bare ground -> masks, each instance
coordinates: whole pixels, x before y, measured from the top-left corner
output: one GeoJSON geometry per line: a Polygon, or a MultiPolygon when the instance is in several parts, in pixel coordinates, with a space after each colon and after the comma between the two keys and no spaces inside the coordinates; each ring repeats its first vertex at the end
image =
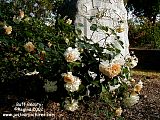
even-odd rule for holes
{"type": "Polygon", "coordinates": [[[160,120],[160,73],[152,72],[144,72],[136,71],[134,74],[134,78],[138,80],[140,79],[144,82],[144,86],[142,92],[141,90],[141,95],[139,103],[134,106],[131,108],[126,110],[124,114],[126,120],[160,120]],[[141,73],[138,73],[139,72],[141,73]]]}
{"type": "MultiPolygon", "coordinates": [[[[141,92],[140,99],[139,103],[135,105],[130,108],[125,109],[123,112],[121,120],[123,119],[126,120],[160,120],[160,76],[160,72],[149,72],[135,71],[134,70],[133,75],[136,80],[142,80],[144,84],[143,90],[141,92]]],[[[46,117],[22,118],[16,118],[13,120],[105,120],[109,119],[105,116],[109,116],[109,113],[106,111],[108,106],[104,103],[100,102],[95,99],[93,99],[92,102],[89,103],[89,105],[80,105],[80,109],[78,111],[72,112],[65,111],[61,109],[58,103],[51,102],[48,104],[47,111],[49,111],[53,113],[55,115],[51,118],[46,117]]],[[[5,111],[10,111],[10,108],[6,108],[4,107],[0,109],[0,113],[2,113],[5,111]]],[[[6,117],[4,118],[3,116],[2,120],[9,119],[7,120],[11,120],[11,118],[6,117]]],[[[114,118],[117,120],[119,119],[120,120],[119,118],[114,118]]]]}

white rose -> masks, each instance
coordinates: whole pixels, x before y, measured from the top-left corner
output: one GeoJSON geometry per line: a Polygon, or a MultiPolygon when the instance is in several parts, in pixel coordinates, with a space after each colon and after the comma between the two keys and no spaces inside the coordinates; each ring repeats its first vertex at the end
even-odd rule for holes
{"type": "Polygon", "coordinates": [[[73,83],[75,80],[75,78],[72,74],[72,72],[66,72],[68,73],[63,73],[62,76],[64,77],[64,81],[67,83],[73,83]]]}
{"type": "Polygon", "coordinates": [[[74,76],[74,82],[70,83],[67,83],[63,86],[65,87],[67,91],[71,92],[78,91],[80,84],[81,84],[81,80],[79,78],[74,76]]]}
{"type": "Polygon", "coordinates": [[[116,85],[113,86],[109,85],[109,90],[110,92],[114,91],[120,87],[120,84],[116,85]]]}
{"type": "Polygon", "coordinates": [[[34,51],[35,47],[32,42],[29,42],[25,44],[24,47],[26,51],[30,52],[34,51]]]}
{"type": "Polygon", "coordinates": [[[73,99],[72,98],[71,102],[68,100],[65,101],[64,109],[65,107],[65,109],[73,112],[73,111],[77,110],[79,106],[78,105],[78,101],[77,101],[73,99]]]}
{"type": "Polygon", "coordinates": [[[77,60],[80,60],[80,53],[77,48],[74,48],[74,49],[71,47],[70,47],[65,51],[64,56],[67,62],[73,62],[77,60]]]}
{"type": "Polygon", "coordinates": [[[99,66],[99,68],[100,72],[101,72],[105,75],[111,78],[112,78],[118,75],[121,71],[121,65],[120,64],[112,63],[108,63],[107,61],[105,62],[101,62],[99,66]]]}
{"type": "Polygon", "coordinates": [[[51,82],[53,81],[49,81],[47,80],[43,87],[44,88],[46,92],[52,92],[57,91],[57,84],[56,86],[57,81],[51,82]]]}
{"type": "Polygon", "coordinates": [[[137,66],[138,62],[138,58],[134,55],[132,56],[127,56],[125,59],[126,63],[126,67],[127,66],[130,68],[135,68],[133,67],[137,66]]]}
{"type": "Polygon", "coordinates": [[[133,94],[129,94],[131,95],[127,97],[124,101],[125,105],[129,107],[130,107],[136,104],[137,102],[138,104],[139,98],[138,94],[134,93],[133,94]]]}
{"type": "Polygon", "coordinates": [[[143,84],[141,80],[138,82],[139,83],[134,86],[134,91],[139,93],[143,87],[143,84]]]}
{"type": "Polygon", "coordinates": [[[117,109],[116,110],[115,112],[116,116],[121,116],[121,115],[123,111],[121,107],[117,109]]]}
{"type": "Polygon", "coordinates": [[[36,69],[32,72],[26,73],[25,75],[27,76],[36,75],[40,73],[36,71],[36,69]]]}
{"type": "Polygon", "coordinates": [[[88,72],[89,76],[93,78],[93,81],[97,76],[98,75],[94,72],[88,70],[88,72]]]}
{"type": "Polygon", "coordinates": [[[12,33],[12,26],[6,26],[6,24],[3,28],[5,29],[5,33],[8,35],[12,33]]]}
{"type": "Polygon", "coordinates": [[[65,22],[70,25],[72,22],[72,21],[73,20],[69,19],[65,22]]]}

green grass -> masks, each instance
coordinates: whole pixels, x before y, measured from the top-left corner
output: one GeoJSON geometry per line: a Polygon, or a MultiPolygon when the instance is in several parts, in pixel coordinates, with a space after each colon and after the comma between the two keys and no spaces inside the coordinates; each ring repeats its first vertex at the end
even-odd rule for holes
{"type": "Polygon", "coordinates": [[[156,71],[144,70],[133,70],[132,73],[134,75],[139,75],[151,77],[152,76],[160,76],[160,71],[156,71]]]}

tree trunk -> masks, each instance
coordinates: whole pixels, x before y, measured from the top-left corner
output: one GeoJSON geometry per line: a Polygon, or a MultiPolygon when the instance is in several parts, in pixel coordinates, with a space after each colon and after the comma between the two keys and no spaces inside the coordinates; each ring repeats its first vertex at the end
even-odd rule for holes
{"type": "Polygon", "coordinates": [[[85,35],[89,40],[90,38],[92,39],[94,43],[99,43],[100,46],[105,47],[106,47],[107,44],[112,44],[117,48],[121,50],[121,54],[118,55],[118,58],[123,58],[129,53],[128,46],[129,48],[128,33],[127,14],[127,12],[124,5],[124,1],[122,0],[78,0],[77,5],[78,10],[77,12],[76,19],[75,24],[76,22],[76,27],[80,28],[84,36],[85,35]],[[123,42],[123,46],[121,46],[117,39],[115,35],[108,35],[111,34],[111,30],[108,31],[107,34],[103,31],[105,30],[97,29],[97,30],[93,32],[90,28],[93,24],[95,24],[99,26],[105,26],[114,30],[119,37],[122,42],[123,42]],[[78,23],[82,23],[84,25],[83,27],[79,26],[78,27],[78,23]],[[90,21],[91,19],[92,16],[92,21],[90,21]]]}

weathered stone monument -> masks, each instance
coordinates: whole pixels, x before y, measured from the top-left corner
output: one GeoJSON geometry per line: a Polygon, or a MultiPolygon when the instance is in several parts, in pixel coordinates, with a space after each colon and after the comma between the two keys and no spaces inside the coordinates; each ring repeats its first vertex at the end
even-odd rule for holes
{"type": "Polygon", "coordinates": [[[121,54],[116,57],[120,58],[124,58],[128,53],[129,55],[129,50],[128,31],[127,16],[127,12],[125,8],[123,0],[78,0],[77,3],[77,12],[75,22],[76,27],[81,29],[82,33],[82,35],[85,35],[88,39],[92,39],[94,43],[99,43],[99,45],[104,47],[108,44],[112,44],[117,48],[121,50],[121,54]],[[99,28],[94,32],[89,28],[94,24],[98,26],[104,26],[110,28],[107,32],[102,29],[99,28]],[[119,35],[119,39],[118,41],[116,36],[111,33],[114,31],[115,31],[117,35],[118,37],[119,35]],[[83,24],[83,28],[82,26],[78,26],[79,22],[83,24]],[[119,40],[123,42],[123,46],[121,46],[119,40]]]}

